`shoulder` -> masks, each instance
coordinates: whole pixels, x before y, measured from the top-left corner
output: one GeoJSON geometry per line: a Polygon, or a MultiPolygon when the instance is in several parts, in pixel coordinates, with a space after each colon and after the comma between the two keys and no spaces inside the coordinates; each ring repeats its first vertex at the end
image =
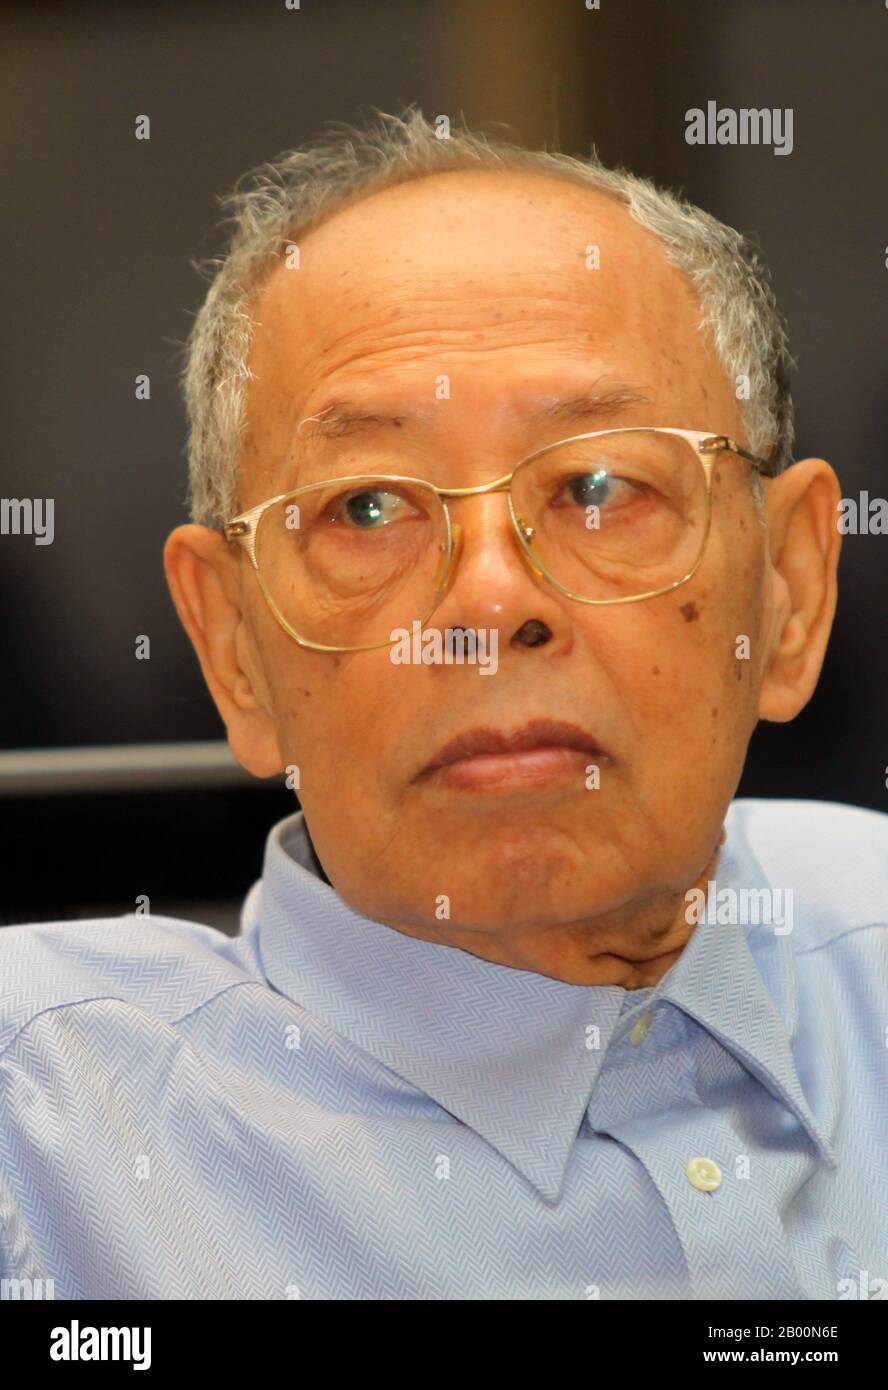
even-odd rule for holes
{"type": "Polygon", "coordinates": [[[797,800],[739,799],[732,804],[727,817],[728,835],[745,840],[771,886],[792,892],[794,917],[799,931],[793,932],[795,952],[825,948],[856,934],[862,948],[888,952],[888,814],[839,803],[797,800]]]}
{"type": "Polygon", "coordinates": [[[0,928],[0,1056],[26,1025],[45,1011],[101,1000],[113,1000],[134,1006],[164,1022],[172,1023],[206,1003],[232,985],[257,979],[238,943],[214,928],[169,917],[130,914],[113,918],[44,923],[0,928]]]}

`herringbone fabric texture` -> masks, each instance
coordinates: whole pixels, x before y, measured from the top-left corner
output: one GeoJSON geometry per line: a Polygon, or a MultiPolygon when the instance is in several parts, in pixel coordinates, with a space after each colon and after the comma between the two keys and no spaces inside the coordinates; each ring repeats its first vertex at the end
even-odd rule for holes
{"type": "Polygon", "coordinates": [[[206,927],[150,916],[0,930],[0,1278],[53,1278],[57,1298],[456,1299],[810,1299],[888,1295],[888,1162],[888,817],[831,804],[746,801],[732,805],[716,878],[718,890],[793,890],[792,930],[706,918],[655,990],[573,986],[409,937],[354,913],[313,871],[301,815],[284,821],[270,834],[262,879],[247,896],[242,933],[233,941],[206,927]],[[694,1158],[718,1166],[719,1186],[702,1191],[687,1176],[694,1158]]]}

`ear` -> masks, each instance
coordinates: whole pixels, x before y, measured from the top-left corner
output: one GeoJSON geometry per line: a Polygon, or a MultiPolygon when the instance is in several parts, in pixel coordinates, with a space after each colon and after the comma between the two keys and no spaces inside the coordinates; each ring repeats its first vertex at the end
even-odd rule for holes
{"type": "Polygon", "coordinates": [[[768,621],[768,658],[759,693],[759,718],[783,723],[795,717],[810,699],[819,678],[834,617],[837,597],[837,568],[841,542],[838,526],[838,506],[841,494],[837,476],[825,461],[813,458],[797,462],[776,478],[764,480],[771,569],[771,590],[768,621]]]}
{"type": "Polygon", "coordinates": [[[170,534],[164,549],[164,567],[174,604],[196,652],[208,688],[227,729],[229,743],[236,759],[257,777],[269,777],[283,770],[268,694],[242,606],[239,557],[222,535],[204,526],[183,525],[170,534]]]}

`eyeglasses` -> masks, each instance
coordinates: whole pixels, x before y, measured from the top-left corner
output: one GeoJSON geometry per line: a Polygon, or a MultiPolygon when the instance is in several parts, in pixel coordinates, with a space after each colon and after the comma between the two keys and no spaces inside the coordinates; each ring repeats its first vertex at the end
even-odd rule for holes
{"type": "Polygon", "coordinates": [[[671,591],[691,578],[701,562],[710,526],[712,479],[717,455],[729,452],[767,471],[768,464],[723,435],[667,428],[631,427],[577,435],[543,447],[523,458],[512,472],[486,484],[449,490],[406,475],[358,474],[310,483],[265,501],[231,519],[224,527],[225,537],[245,547],[265,599],[279,624],[301,646],[327,652],[370,650],[390,645],[417,621],[425,626],[449,586],[462,549],[463,528],[451,518],[449,500],[505,491],[514,538],[531,571],[571,600],[594,605],[635,602],[671,591]]]}

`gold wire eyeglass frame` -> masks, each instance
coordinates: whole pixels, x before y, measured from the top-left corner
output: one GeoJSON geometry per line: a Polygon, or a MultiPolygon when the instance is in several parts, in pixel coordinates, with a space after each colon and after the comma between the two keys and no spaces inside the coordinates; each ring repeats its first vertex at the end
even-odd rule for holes
{"type": "Polygon", "coordinates": [[[592,605],[622,604],[642,601],[676,589],[692,577],[702,561],[710,529],[712,505],[712,479],[717,455],[729,452],[755,465],[762,473],[768,469],[768,461],[745,450],[726,435],[664,427],[623,427],[575,435],[544,446],[521,459],[511,472],[488,483],[462,488],[446,489],[409,475],[359,474],[321,480],[272,497],[233,517],[223,528],[224,537],[246,549],[264,597],[277,622],[289,636],[301,646],[318,651],[334,653],[378,649],[392,645],[396,638],[353,646],[333,646],[312,641],[298,633],[281,613],[261,574],[256,551],[257,532],[265,510],[335,483],[364,482],[389,482],[415,484],[435,495],[441,504],[446,530],[438,581],[429,611],[419,620],[423,626],[437,608],[451,580],[462,548],[462,526],[452,521],[447,500],[505,491],[509,496],[509,510],[512,527],[522,553],[534,574],[545,579],[569,599],[592,605]],[[533,460],[564,445],[618,434],[622,435],[637,432],[674,435],[689,442],[696,452],[705,476],[706,512],[702,539],[694,565],[682,577],[666,585],[635,595],[592,599],[568,589],[553,576],[530,547],[535,529],[524,525],[515,508],[511,482],[518,471],[533,460]]]}

